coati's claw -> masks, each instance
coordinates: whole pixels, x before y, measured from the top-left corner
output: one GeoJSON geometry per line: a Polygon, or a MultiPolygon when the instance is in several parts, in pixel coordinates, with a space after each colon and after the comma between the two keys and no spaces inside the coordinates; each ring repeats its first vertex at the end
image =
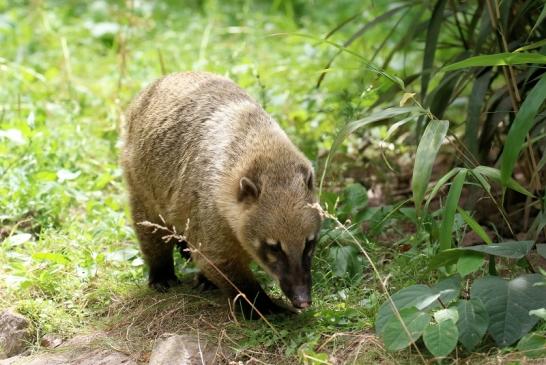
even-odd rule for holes
{"type": "Polygon", "coordinates": [[[258,296],[251,306],[244,298],[238,299],[235,304],[237,309],[244,319],[249,320],[256,320],[261,318],[260,314],[264,316],[274,315],[279,314],[290,314],[299,313],[294,309],[289,307],[283,303],[279,301],[271,299],[267,296],[258,296]],[[259,315],[257,311],[259,311],[259,315]]]}
{"type": "Polygon", "coordinates": [[[157,291],[157,292],[164,293],[168,292],[169,288],[174,287],[181,284],[181,281],[175,276],[171,276],[167,277],[155,279],[156,278],[150,278],[149,283],[149,287],[157,291]]]}
{"type": "Polygon", "coordinates": [[[194,280],[194,284],[193,288],[199,290],[200,292],[204,292],[218,289],[218,287],[206,277],[203,273],[199,272],[195,277],[194,280]]]}
{"type": "Polygon", "coordinates": [[[156,291],[160,293],[164,293],[168,292],[169,288],[170,287],[168,283],[162,282],[155,282],[153,283],[149,283],[149,286],[156,291]]]}

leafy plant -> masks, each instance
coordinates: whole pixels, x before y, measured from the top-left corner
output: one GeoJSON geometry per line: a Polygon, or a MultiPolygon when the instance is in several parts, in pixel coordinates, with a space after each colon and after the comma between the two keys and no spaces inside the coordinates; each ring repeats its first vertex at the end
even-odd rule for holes
{"type": "Polygon", "coordinates": [[[531,274],[518,277],[510,281],[494,276],[486,276],[475,281],[470,290],[470,297],[466,299],[459,299],[460,289],[456,288],[456,297],[450,302],[442,301],[442,291],[422,285],[414,285],[403,289],[391,297],[396,309],[388,302],[384,303],[379,310],[376,320],[376,330],[389,350],[398,350],[407,347],[422,336],[425,346],[434,356],[444,357],[450,354],[459,342],[469,351],[473,350],[481,341],[487,330],[499,347],[509,346],[524,336],[532,329],[539,319],[530,315],[529,311],[541,308],[546,298],[546,288],[535,285],[546,280],[539,274],[531,274]],[[398,311],[401,321],[394,314],[394,310],[398,311]],[[407,336],[407,330],[411,335],[407,336]]]}

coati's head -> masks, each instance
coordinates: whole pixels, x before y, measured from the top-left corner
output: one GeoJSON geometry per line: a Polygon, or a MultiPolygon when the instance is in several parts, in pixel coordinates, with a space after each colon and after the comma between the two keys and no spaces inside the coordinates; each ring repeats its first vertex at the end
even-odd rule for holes
{"type": "Polygon", "coordinates": [[[314,180],[312,168],[308,163],[278,164],[274,163],[261,170],[247,171],[239,179],[237,198],[240,216],[238,220],[239,225],[236,229],[237,236],[243,246],[266,272],[277,279],[283,292],[296,308],[305,308],[311,305],[311,262],[317,240],[322,218],[317,208],[310,206],[316,202],[314,191],[314,180]]]}

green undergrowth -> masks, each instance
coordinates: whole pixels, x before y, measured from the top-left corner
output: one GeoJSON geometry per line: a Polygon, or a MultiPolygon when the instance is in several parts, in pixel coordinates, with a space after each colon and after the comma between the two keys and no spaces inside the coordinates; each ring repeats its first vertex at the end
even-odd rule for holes
{"type": "MultiPolygon", "coordinates": [[[[0,309],[13,308],[31,319],[34,331],[33,351],[40,352],[40,338],[52,332],[67,338],[84,332],[106,331],[117,348],[145,364],[155,339],[163,333],[192,333],[218,345],[218,361],[252,361],[276,364],[373,363],[418,363],[423,361],[413,346],[398,352],[388,352],[374,330],[376,314],[386,299],[382,285],[394,292],[417,283],[433,286],[447,271],[428,269],[439,229],[431,223],[440,213],[420,219],[411,204],[400,205],[401,198],[369,205],[369,191],[354,181],[385,182],[393,177],[389,162],[397,158],[404,162],[415,148],[399,143],[386,143],[387,125],[377,126],[366,141],[348,135],[348,146],[332,159],[321,196],[323,209],[343,223],[346,230],[331,219],[326,219],[313,265],[313,307],[297,316],[273,316],[266,321],[247,322],[233,316],[225,300],[215,292],[202,293],[192,288],[193,266],[176,255],[177,270],[184,283],[164,295],[147,289],[146,272],[130,222],[119,163],[119,131],[125,107],[141,88],[164,73],[185,70],[205,70],[229,76],[265,106],[321,172],[326,155],[335,142],[335,131],[346,123],[363,117],[362,111],[393,83],[363,71],[361,62],[341,54],[343,67],[331,67],[320,89],[314,86],[333,50],[310,35],[322,36],[362,9],[358,1],[318,2],[314,5],[301,1],[194,1],[126,2],[0,1],[0,241],[0,309]],[[355,239],[379,269],[380,281],[356,244],[355,239]]],[[[480,363],[518,358],[511,348],[498,351],[488,340],[473,352],[456,352],[451,359],[480,363]]],[[[467,228],[459,214],[452,223],[454,232],[463,237],[467,228]]],[[[257,274],[274,297],[281,292],[261,271],[257,274]]],[[[387,2],[372,2],[372,12],[379,14],[388,9],[387,2]]],[[[501,262],[496,269],[525,270],[511,262],[501,262]]],[[[352,34],[345,27],[332,38],[341,42],[352,34]]],[[[385,35],[380,28],[369,31],[371,40],[385,35]]],[[[356,45],[357,52],[371,53],[372,45],[356,45]]],[[[432,362],[421,341],[416,346],[432,362]]]]}

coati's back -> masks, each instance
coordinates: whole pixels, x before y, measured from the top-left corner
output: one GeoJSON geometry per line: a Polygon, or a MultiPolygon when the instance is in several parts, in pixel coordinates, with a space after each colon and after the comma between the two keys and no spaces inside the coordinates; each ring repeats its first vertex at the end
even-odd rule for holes
{"type": "MultiPolygon", "coordinates": [[[[244,158],[253,159],[255,155],[245,156],[253,153],[254,148],[272,141],[268,138],[272,137],[277,148],[280,141],[283,148],[287,148],[298,154],[284,133],[256,103],[241,89],[230,80],[217,75],[201,72],[186,72],[169,75],[154,82],[140,93],[128,110],[124,137],[125,143],[123,161],[129,183],[133,189],[150,190],[150,201],[155,201],[161,208],[166,209],[164,202],[170,201],[172,193],[179,189],[175,185],[183,181],[187,185],[197,184],[200,190],[218,187],[218,178],[233,170],[238,163],[247,163],[244,158]]],[[[273,153],[275,148],[271,146],[267,153],[273,153]]]]}
{"type": "MultiPolygon", "coordinates": [[[[313,173],[311,164],[291,142],[275,121],[241,89],[228,79],[211,74],[190,72],[170,75],[156,81],[141,92],[127,111],[122,162],[129,191],[134,222],[148,220],[158,222],[159,215],[181,232],[187,221],[191,222],[187,236],[190,242],[201,245],[200,254],[209,256],[207,260],[191,256],[208,279],[229,293],[233,290],[218,270],[223,271],[236,286],[244,287],[249,297],[260,295],[264,308],[272,306],[247,267],[252,258],[279,281],[284,292],[297,307],[307,307],[310,303],[310,262],[321,219],[319,213],[310,206],[316,202],[313,191],[313,173]]],[[[150,269],[150,285],[161,290],[169,286],[169,282],[176,279],[172,265],[172,246],[161,241],[160,237],[135,225],[144,257],[150,269]]]]}
{"type": "Polygon", "coordinates": [[[239,88],[229,80],[222,77],[206,73],[187,72],[169,75],[156,81],[141,92],[128,109],[124,137],[125,143],[123,160],[129,179],[136,189],[152,188],[154,192],[153,200],[161,201],[164,197],[161,190],[167,188],[175,180],[182,179],[189,183],[194,179],[202,181],[208,171],[199,170],[195,172],[194,166],[207,167],[213,157],[206,151],[221,142],[230,126],[217,120],[217,126],[210,123],[215,113],[229,105],[245,105],[252,102],[244,91],[239,88]]]}

